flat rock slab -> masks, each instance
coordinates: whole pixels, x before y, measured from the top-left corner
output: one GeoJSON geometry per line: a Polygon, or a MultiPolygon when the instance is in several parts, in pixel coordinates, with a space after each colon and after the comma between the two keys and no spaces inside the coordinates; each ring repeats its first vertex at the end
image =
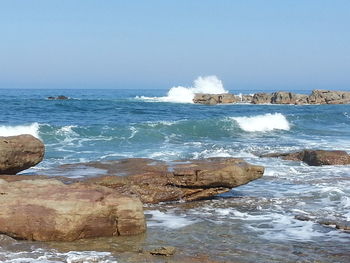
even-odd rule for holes
{"type": "Polygon", "coordinates": [[[5,137],[0,137],[0,174],[15,174],[19,172],[29,168],[41,162],[44,156],[45,149],[44,145],[40,140],[36,138],[31,135],[26,134],[26,135],[13,136],[5,137]]]}
{"type": "Polygon", "coordinates": [[[0,178],[0,232],[17,239],[21,239],[45,241],[71,241],[84,238],[107,236],[130,235],[142,233],[146,230],[145,221],[142,204],[140,200],[136,197],[126,196],[119,193],[112,189],[106,187],[95,185],[89,185],[77,183],[66,185],[60,181],[52,179],[21,180],[10,182],[0,178]]]}
{"type": "Polygon", "coordinates": [[[241,159],[231,158],[211,158],[200,160],[194,160],[166,162],[151,159],[137,158],[133,158],[115,161],[95,162],[66,165],[60,167],[61,171],[60,173],[69,177],[71,170],[76,177],[78,167],[83,176],[85,170],[95,169],[102,172],[94,177],[80,180],[85,183],[89,183],[101,185],[115,189],[121,193],[138,195],[143,203],[156,203],[166,201],[184,200],[189,201],[202,199],[214,196],[228,191],[232,188],[262,177],[264,172],[264,167],[260,166],[251,165],[241,159]]]}
{"type": "Polygon", "coordinates": [[[265,154],[260,157],[276,157],[281,158],[285,160],[300,161],[304,162],[311,166],[334,165],[350,165],[350,156],[347,152],[343,151],[335,150],[331,151],[325,150],[304,150],[300,151],[291,153],[283,153],[265,154]]]}

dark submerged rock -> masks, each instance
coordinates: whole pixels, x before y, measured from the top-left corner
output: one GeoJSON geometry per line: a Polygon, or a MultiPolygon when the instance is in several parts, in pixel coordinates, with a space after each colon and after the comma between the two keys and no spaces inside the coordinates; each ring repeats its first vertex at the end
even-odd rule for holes
{"type": "Polygon", "coordinates": [[[176,248],[175,247],[167,246],[163,246],[165,247],[156,248],[149,251],[149,252],[151,255],[168,256],[174,255],[176,251],[176,248]]]}
{"type": "Polygon", "coordinates": [[[51,96],[46,99],[53,100],[68,100],[69,98],[69,97],[62,95],[55,97],[51,96]]]}

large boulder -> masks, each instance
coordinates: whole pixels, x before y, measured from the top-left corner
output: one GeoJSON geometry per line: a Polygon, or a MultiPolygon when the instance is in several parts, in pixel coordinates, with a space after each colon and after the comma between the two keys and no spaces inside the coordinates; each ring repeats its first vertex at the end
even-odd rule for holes
{"type": "Polygon", "coordinates": [[[271,103],[272,97],[272,93],[255,93],[253,96],[251,103],[254,104],[267,104],[271,103]]]}
{"type": "Polygon", "coordinates": [[[290,92],[279,91],[272,94],[271,103],[274,104],[305,104],[309,102],[307,100],[309,96],[301,94],[297,94],[290,92]]]}
{"type": "Polygon", "coordinates": [[[268,154],[260,156],[262,157],[279,157],[285,160],[300,161],[304,162],[311,166],[334,165],[350,165],[350,156],[347,152],[343,151],[336,150],[332,151],[324,150],[304,150],[300,151],[291,153],[284,153],[268,154]]]}
{"type": "Polygon", "coordinates": [[[232,94],[225,93],[223,94],[211,94],[197,93],[199,94],[195,94],[193,101],[195,103],[210,105],[223,104],[235,103],[236,101],[236,97],[232,94]]]}
{"type": "Polygon", "coordinates": [[[26,134],[24,135],[5,137],[0,137],[0,174],[15,174],[21,171],[29,168],[41,162],[44,156],[45,149],[44,145],[40,140],[36,138],[31,135],[26,134]]]}
{"type": "Polygon", "coordinates": [[[340,91],[320,90],[313,90],[311,95],[309,96],[308,100],[310,104],[349,104],[350,102],[350,92],[340,91]]]}
{"type": "Polygon", "coordinates": [[[24,177],[20,180],[9,182],[0,178],[0,232],[17,239],[21,239],[45,241],[71,241],[84,238],[106,236],[130,235],[142,233],[146,230],[142,204],[137,197],[125,196],[112,189],[106,187],[95,185],[88,185],[77,183],[66,185],[57,180],[51,179],[26,180],[24,177]]]}
{"type": "Polygon", "coordinates": [[[211,197],[228,191],[232,188],[262,177],[265,169],[261,166],[251,165],[240,159],[232,158],[212,158],[200,160],[192,160],[167,162],[150,159],[136,158],[115,161],[95,162],[80,164],[65,165],[61,167],[61,173],[69,176],[71,170],[73,176],[77,174],[79,168],[84,175],[84,170],[91,168],[97,168],[102,174],[96,174],[95,178],[84,179],[84,182],[106,186],[117,190],[118,192],[128,194],[136,194],[145,203],[156,203],[164,201],[186,200],[188,201],[201,199],[211,197]]]}

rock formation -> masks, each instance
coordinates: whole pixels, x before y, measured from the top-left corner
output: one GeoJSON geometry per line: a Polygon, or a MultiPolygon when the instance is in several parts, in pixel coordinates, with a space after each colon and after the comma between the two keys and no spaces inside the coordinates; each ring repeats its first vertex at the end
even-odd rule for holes
{"type": "Polygon", "coordinates": [[[315,90],[311,92],[313,93],[308,97],[308,103],[313,104],[349,104],[350,102],[350,92],[337,91],[321,90],[315,90]]]}
{"type": "Polygon", "coordinates": [[[78,167],[83,173],[85,169],[92,167],[105,170],[105,174],[101,174],[96,177],[84,180],[85,183],[91,183],[106,186],[115,189],[120,193],[129,194],[136,194],[145,203],[156,203],[164,201],[186,200],[188,201],[201,199],[211,197],[228,191],[232,188],[249,182],[259,178],[263,175],[264,169],[262,166],[251,165],[242,160],[233,158],[212,158],[200,160],[165,162],[149,159],[136,158],[116,161],[94,162],[82,164],[65,165],[61,167],[63,174],[69,175],[70,169],[76,172],[78,167]]]}
{"type": "Polygon", "coordinates": [[[44,150],[45,152],[44,144],[40,140],[36,138],[31,135],[18,135],[20,136],[0,137],[0,174],[15,174],[21,171],[29,168],[41,162],[44,156],[44,150]]]}
{"type": "Polygon", "coordinates": [[[304,104],[350,104],[350,92],[342,91],[317,90],[313,90],[310,95],[300,94],[289,92],[280,91],[272,93],[257,93],[252,96],[250,95],[245,95],[235,96],[232,94],[196,94],[194,99],[194,103],[213,105],[223,103],[235,103],[239,102],[241,103],[264,104],[295,104],[299,105],[304,104]],[[222,99],[225,97],[231,99],[222,99]]]}
{"type": "Polygon", "coordinates": [[[106,236],[131,235],[144,232],[146,228],[142,205],[139,198],[123,195],[112,189],[103,186],[80,184],[78,183],[66,185],[59,181],[54,179],[22,180],[9,182],[0,178],[0,232],[12,237],[19,239],[46,241],[71,241],[84,238],[106,236]]]}
{"type": "Polygon", "coordinates": [[[284,153],[268,154],[260,156],[262,157],[279,157],[285,160],[302,161],[306,163],[311,166],[334,165],[350,165],[350,156],[347,152],[343,151],[339,151],[335,150],[336,151],[316,150],[304,150],[298,152],[288,153],[284,153]]]}
{"type": "Polygon", "coordinates": [[[209,105],[222,104],[226,104],[233,103],[237,102],[237,101],[236,97],[232,94],[226,94],[228,93],[222,94],[205,94],[197,93],[199,94],[195,94],[194,100],[193,98],[194,103],[205,104],[209,105]]]}

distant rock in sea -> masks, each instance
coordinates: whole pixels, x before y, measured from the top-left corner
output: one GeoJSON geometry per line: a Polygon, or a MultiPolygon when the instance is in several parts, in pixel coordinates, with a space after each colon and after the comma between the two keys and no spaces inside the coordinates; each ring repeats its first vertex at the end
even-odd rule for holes
{"type": "Polygon", "coordinates": [[[69,98],[69,97],[61,95],[56,97],[51,96],[46,99],[53,100],[68,100],[69,98]]]}
{"type": "Polygon", "coordinates": [[[252,96],[250,95],[244,95],[236,96],[232,94],[195,94],[193,101],[195,103],[211,105],[220,104],[242,103],[261,104],[293,104],[297,105],[308,104],[350,104],[350,92],[346,91],[315,90],[314,89],[310,95],[298,94],[290,92],[280,91],[272,93],[257,93],[252,96]]]}

